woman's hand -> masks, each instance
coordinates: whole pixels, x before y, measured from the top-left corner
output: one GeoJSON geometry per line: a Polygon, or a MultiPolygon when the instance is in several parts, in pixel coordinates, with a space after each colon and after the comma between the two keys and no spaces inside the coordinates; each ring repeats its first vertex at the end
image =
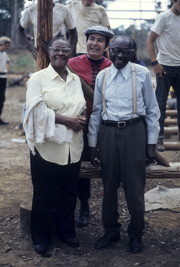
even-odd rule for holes
{"type": "Polygon", "coordinates": [[[69,117],[57,114],[56,113],[56,118],[55,122],[60,124],[64,124],[67,128],[74,130],[75,132],[79,132],[79,131],[83,130],[87,120],[86,117],[86,116],[81,115],[74,117],[69,117]]]}
{"type": "Polygon", "coordinates": [[[75,131],[75,132],[79,132],[79,131],[83,130],[86,123],[86,117],[81,115],[73,118],[69,118],[69,119],[66,125],[67,127],[75,131]]]}

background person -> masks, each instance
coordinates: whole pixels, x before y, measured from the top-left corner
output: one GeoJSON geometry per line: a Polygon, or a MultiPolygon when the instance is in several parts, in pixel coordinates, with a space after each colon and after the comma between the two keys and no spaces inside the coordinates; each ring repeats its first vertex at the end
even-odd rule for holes
{"type": "Polygon", "coordinates": [[[72,1],[69,5],[69,7],[73,16],[78,35],[78,38],[76,50],[77,55],[87,53],[86,44],[86,38],[84,34],[84,31],[88,28],[92,26],[101,25],[105,27],[110,28],[110,25],[108,17],[105,8],[97,4],[92,0],[83,0],[79,1],[72,1]]]}
{"type": "Polygon", "coordinates": [[[83,129],[87,119],[83,115],[86,106],[80,81],[78,76],[70,72],[66,67],[71,51],[69,41],[58,38],[50,40],[48,51],[49,53],[50,63],[48,67],[33,74],[27,82],[26,112],[23,126],[26,134],[26,139],[31,151],[30,157],[33,188],[33,198],[31,216],[31,234],[36,253],[44,254],[47,250],[51,240],[51,233],[52,221],[55,220],[57,230],[57,234],[61,241],[72,247],[79,247],[79,242],[76,238],[74,223],[74,214],[77,196],[77,183],[79,175],[80,165],[80,160],[83,148],[83,129]]]}
{"type": "Polygon", "coordinates": [[[180,137],[180,30],[180,0],[174,0],[172,8],[164,12],[160,13],[156,19],[154,24],[151,29],[151,31],[147,39],[147,47],[154,71],[156,75],[156,80],[157,84],[156,89],[156,95],[160,110],[161,114],[159,122],[160,124],[160,130],[157,147],[160,152],[165,150],[163,142],[164,136],[164,126],[166,106],[168,96],[170,87],[172,86],[176,95],[177,99],[177,114],[179,133],[179,139],[180,137]],[[158,53],[156,53],[155,46],[155,42],[157,43],[158,53]]]}
{"type": "Polygon", "coordinates": [[[11,43],[11,39],[5,36],[2,36],[0,39],[0,125],[6,125],[10,123],[4,121],[1,117],[4,105],[5,100],[5,96],[7,80],[7,73],[9,69],[9,63],[10,61],[8,56],[6,52],[8,50],[11,43]]]}
{"type": "MultiPolygon", "coordinates": [[[[58,3],[54,3],[53,10],[53,36],[61,35],[61,37],[64,33],[65,35],[64,30],[66,27],[69,31],[69,40],[71,45],[72,53],[73,54],[75,54],[76,50],[77,38],[77,33],[72,15],[68,7],[64,5],[58,3]]],[[[18,32],[25,42],[26,48],[31,52],[35,59],[37,54],[36,48],[37,24],[37,3],[35,3],[25,9],[23,14],[18,25],[18,32]],[[32,24],[33,28],[35,47],[32,43],[29,39],[25,32],[25,28],[26,30],[32,24]]]]}
{"type": "Polygon", "coordinates": [[[129,37],[121,36],[115,36],[110,44],[110,55],[113,64],[108,68],[100,72],[97,77],[94,96],[93,109],[89,124],[88,142],[90,147],[91,161],[94,166],[98,166],[97,157],[98,157],[97,148],[98,146],[101,163],[101,169],[103,184],[103,189],[102,220],[105,232],[103,237],[98,240],[95,246],[96,249],[102,249],[108,246],[114,241],[120,240],[120,229],[121,225],[118,221],[119,216],[117,191],[122,183],[127,203],[127,206],[131,217],[128,229],[128,233],[130,240],[130,249],[132,253],[139,253],[142,249],[142,240],[144,225],[144,195],[145,179],[146,149],[149,160],[153,159],[155,155],[155,145],[157,141],[159,130],[159,110],[154,91],[152,85],[150,73],[148,69],[135,63],[136,87],[134,87],[137,100],[134,97],[136,108],[133,108],[132,79],[132,63],[129,62],[133,51],[133,42],[129,37]],[[105,83],[104,90],[102,85],[104,82],[105,72],[107,76],[105,83]]]}
{"type": "MultiPolygon", "coordinates": [[[[86,44],[87,54],[76,57],[69,59],[68,64],[75,72],[78,76],[82,79],[94,90],[96,76],[101,70],[111,65],[111,61],[104,57],[103,55],[108,45],[110,38],[112,38],[114,34],[108,28],[100,26],[93,26],[85,30],[84,34],[86,37],[86,44]]],[[[78,186],[78,196],[80,200],[80,209],[79,216],[77,219],[77,225],[81,227],[88,225],[89,213],[89,205],[88,200],[90,197],[90,179],[79,179],[78,186]]],[[[87,137],[88,127],[85,127],[84,134],[84,148],[82,158],[83,161],[89,161],[88,155],[89,157],[87,137]]],[[[86,97],[87,107],[87,124],[88,126],[90,116],[92,112],[92,100],[86,97]]]]}
{"type": "Polygon", "coordinates": [[[137,48],[138,48],[136,43],[134,39],[132,37],[133,45],[133,49],[134,51],[132,53],[131,60],[130,61],[135,63],[138,64],[142,65],[143,66],[147,67],[145,63],[140,59],[138,58],[137,53],[137,48]]]}

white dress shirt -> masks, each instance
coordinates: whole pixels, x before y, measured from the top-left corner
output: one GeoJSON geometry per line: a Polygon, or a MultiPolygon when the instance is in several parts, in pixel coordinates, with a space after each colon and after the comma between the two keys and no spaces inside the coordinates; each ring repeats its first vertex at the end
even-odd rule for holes
{"type": "Polygon", "coordinates": [[[135,63],[136,71],[136,82],[137,110],[136,114],[131,113],[133,109],[132,106],[133,103],[132,98],[132,74],[130,65],[130,61],[123,69],[119,70],[112,64],[109,68],[107,79],[106,78],[105,95],[106,111],[103,115],[102,92],[102,83],[104,75],[106,69],[103,70],[97,75],[95,88],[94,97],[93,111],[90,118],[88,140],[89,138],[89,146],[96,147],[97,143],[97,135],[99,128],[99,124],[101,123],[101,119],[106,120],[119,121],[128,120],[140,116],[144,116],[147,124],[147,140],[148,144],[156,144],[158,138],[159,130],[159,119],[160,113],[158,105],[156,99],[155,93],[152,86],[151,76],[149,70],[145,67],[135,63]]]}

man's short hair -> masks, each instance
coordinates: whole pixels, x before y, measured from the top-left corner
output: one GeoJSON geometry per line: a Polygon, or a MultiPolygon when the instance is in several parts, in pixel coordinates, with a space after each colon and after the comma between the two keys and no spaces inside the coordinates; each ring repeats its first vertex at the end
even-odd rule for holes
{"type": "Polygon", "coordinates": [[[129,41],[129,45],[131,45],[131,48],[134,49],[134,44],[133,39],[127,36],[123,36],[120,35],[116,36],[111,40],[110,46],[109,44],[110,47],[112,43],[118,38],[125,39],[129,41]]]}

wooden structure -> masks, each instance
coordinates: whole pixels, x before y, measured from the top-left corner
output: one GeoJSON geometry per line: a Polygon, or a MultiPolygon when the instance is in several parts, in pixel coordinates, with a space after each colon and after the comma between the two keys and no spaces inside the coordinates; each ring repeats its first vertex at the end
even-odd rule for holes
{"type": "MultiPolygon", "coordinates": [[[[176,162],[172,162],[171,164],[170,162],[170,167],[166,167],[161,165],[150,165],[146,167],[146,178],[160,178],[164,179],[171,178],[180,178],[180,163],[176,162]]],[[[90,178],[101,178],[100,169],[101,168],[96,168],[92,166],[90,162],[82,162],[80,174],[80,178],[85,178],[83,179],[90,178]]]]}
{"type": "MultiPolygon", "coordinates": [[[[171,162],[173,163],[170,163],[170,167],[167,167],[159,165],[151,165],[146,167],[146,178],[148,179],[152,178],[157,179],[170,179],[174,178],[176,179],[180,178],[180,163],[175,162],[171,162]]],[[[26,203],[22,203],[20,206],[20,221],[21,229],[28,234],[30,233],[30,212],[32,203],[32,199],[27,199],[26,203]]],[[[101,178],[100,172],[100,168],[96,168],[92,166],[90,162],[82,162],[80,174],[80,177],[85,179],[88,178],[101,178]]]]}
{"type": "Polygon", "coordinates": [[[171,119],[167,118],[166,120],[165,118],[165,123],[164,124],[165,126],[172,125],[177,125],[177,119],[173,119],[175,118],[171,119]]]}
{"type": "Polygon", "coordinates": [[[48,42],[52,37],[52,29],[53,5],[53,0],[38,0],[38,2],[37,9],[38,7],[37,14],[37,64],[36,69],[38,70],[43,69],[47,67],[49,63],[49,59],[47,55],[43,51],[41,42],[43,41],[48,42]]]}
{"type": "Polygon", "coordinates": [[[169,126],[171,127],[164,127],[165,134],[174,135],[178,134],[178,127],[173,127],[169,126]]]}
{"type": "Polygon", "coordinates": [[[164,142],[165,151],[166,150],[180,150],[180,142],[164,142]]]}
{"type": "Polygon", "coordinates": [[[171,116],[171,117],[175,116],[176,118],[177,114],[177,110],[173,110],[167,109],[166,112],[166,116],[171,116]]]}

